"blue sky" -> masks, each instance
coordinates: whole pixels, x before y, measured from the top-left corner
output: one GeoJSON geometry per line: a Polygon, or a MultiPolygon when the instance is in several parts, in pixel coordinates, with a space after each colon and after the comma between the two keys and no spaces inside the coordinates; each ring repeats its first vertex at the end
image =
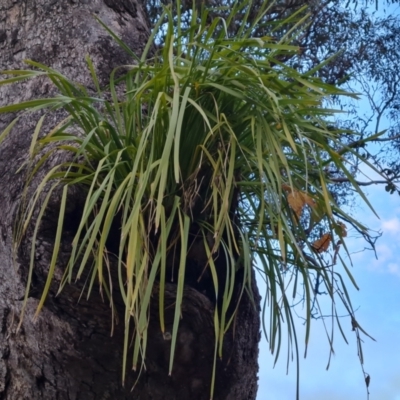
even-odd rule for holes
{"type": "MultiPolygon", "coordinates": [[[[351,271],[360,289],[358,292],[347,280],[357,321],[377,342],[363,336],[364,370],[371,375],[369,400],[400,400],[400,215],[400,196],[387,194],[383,185],[367,186],[364,190],[379,218],[360,200],[351,206],[352,216],[373,230],[382,233],[376,244],[377,259],[372,251],[363,250],[366,246],[365,241],[350,230],[346,243],[350,251],[353,265],[351,271]]],[[[338,330],[336,330],[334,344],[335,354],[331,360],[329,370],[326,370],[329,354],[329,346],[321,320],[313,321],[307,359],[302,358],[300,365],[300,400],[368,400],[363,374],[357,353],[356,338],[351,326],[350,317],[343,317],[341,321],[349,344],[346,344],[338,330]]],[[[276,366],[274,368],[274,357],[269,353],[267,341],[263,337],[260,348],[259,390],[257,400],[294,400],[296,396],[296,364],[291,362],[289,373],[286,375],[286,352],[282,353],[276,366]]],[[[300,319],[298,325],[299,342],[304,343],[305,330],[300,319]]],[[[368,104],[365,100],[360,102],[360,112],[369,113],[368,104]]],[[[399,5],[392,5],[385,12],[399,14],[399,5]]],[[[388,128],[388,121],[384,121],[380,129],[388,128]]],[[[374,178],[374,173],[365,172],[367,176],[374,178]]],[[[377,14],[383,14],[385,9],[381,8],[377,14]]],[[[303,345],[300,354],[305,350],[303,345]]]]}
{"type": "MultiPolygon", "coordinates": [[[[382,186],[373,186],[365,191],[379,216],[379,220],[366,205],[357,206],[358,211],[354,215],[374,230],[383,232],[377,243],[378,260],[371,251],[362,251],[365,245],[363,238],[357,238],[354,232],[349,232],[348,243],[352,255],[353,265],[352,272],[361,290],[351,290],[357,320],[366,331],[378,341],[374,342],[365,336],[363,349],[365,370],[371,375],[370,392],[370,400],[400,400],[400,341],[398,340],[400,327],[400,260],[398,246],[400,235],[400,196],[387,194],[382,186]]],[[[348,346],[337,331],[334,345],[335,353],[328,371],[326,369],[329,353],[329,347],[321,321],[313,321],[310,343],[307,358],[301,360],[300,374],[301,378],[300,391],[302,400],[344,400],[367,399],[363,375],[357,354],[356,340],[349,317],[343,317],[342,323],[349,342],[348,346]]],[[[286,376],[286,353],[273,369],[273,359],[268,350],[268,345],[264,338],[261,344],[258,400],[294,400],[296,391],[296,371],[295,364],[291,362],[289,374],[286,376]]],[[[298,328],[301,342],[304,337],[304,328],[299,320],[298,328]]]]}

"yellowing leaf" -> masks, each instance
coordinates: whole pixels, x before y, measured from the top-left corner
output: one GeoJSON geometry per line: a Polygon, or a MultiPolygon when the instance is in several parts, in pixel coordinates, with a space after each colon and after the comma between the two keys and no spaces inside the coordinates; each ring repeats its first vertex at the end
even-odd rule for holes
{"type": "Polygon", "coordinates": [[[345,224],[341,222],[337,222],[335,228],[336,233],[340,236],[342,237],[346,237],[347,235],[347,228],[345,224]]]}
{"type": "Polygon", "coordinates": [[[312,248],[318,253],[321,253],[327,251],[329,246],[332,239],[331,235],[330,233],[326,233],[319,239],[311,244],[312,248]]]}

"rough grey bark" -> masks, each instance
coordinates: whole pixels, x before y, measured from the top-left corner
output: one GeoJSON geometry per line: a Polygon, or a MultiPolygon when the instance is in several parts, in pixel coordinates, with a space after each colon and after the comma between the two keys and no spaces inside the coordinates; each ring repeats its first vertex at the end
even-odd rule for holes
{"type": "MultiPolygon", "coordinates": [[[[107,302],[95,290],[89,300],[80,297],[82,284],[68,286],[59,296],[55,297],[56,285],[52,290],[44,308],[37,319],[33,319],[51,255],[57,213],[47,215],[39,234],[31,291],[21,329],[17,330],[20,318],[29,264],[30,242],[29,234],[14,260],[12,231],[26,175],[24,171],[16,172],[26,158],[37,115],[29,115],[20,122],[0,148],[0,399],[133,399],[206,400],[209,395],[214,338],[212,316],[213,305],[207,297],[188,286],[185,291],[175,364],[172,376],[168,377],[169,341],[162,336],[158,325],[157,308],[153,306],[146,363],[147,370],[143,373],[135,389],[130,391],[137,376],[129,371],[124,388],[121,384],[123,325],[118,323],[111,338],[111,313],[107,302]]],[[[149,35],[148,22],[140,0],[0,0],[0,70],[22,67],[23,59],[32,59],[59,70],[70,78],[90,86],[90,79],[86,71],[84,56],[89,53],[103,81],[106,81],[113,67],[130,61],[93,18],[93,14],[98,16],[139,54],[149,35]]],[[[259,300],[257,289],[254,284],[255,307],[247,296],[242,301],[233,330],[227,333],[223,359],[218,361],[215,399],[255,399],[257,387],[259,324],[258,308],[259,300]]],[[[0,105],[51,95],[55,92],[49,82],[38,79],[23,84],[0,87],[0,105]]],[[[82,203],[79,193],[69,199],[69,215],[71,222],[75,219],[82,203]]],[[[61,258],[68,253],[74,227],[73,223],[66,229],[61,258]]],[[[11,115],[0,114],[0,132],[13,119],[11,115]]],[[[47,118],[47,126],[53,126],[62,115],[55,113],[47,118]]],[[[167,298],[173,303],[175,286],[171,284],[167,289],[167,298]]],[[[173,316],[167,313],[166,317],[171,327],[173,316]]],[[[52,208],[57,209],[57,198],[53,198],[52,208]]],[[[117,298],[117,310],[124,307],[117,298]]],[[[49,165],[63,155],[56,155],[49,165]]]]}

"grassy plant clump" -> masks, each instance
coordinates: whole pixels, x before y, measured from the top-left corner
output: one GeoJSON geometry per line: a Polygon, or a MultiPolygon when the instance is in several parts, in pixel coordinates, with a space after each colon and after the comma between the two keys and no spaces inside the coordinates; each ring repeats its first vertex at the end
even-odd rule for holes
{"type": "MultiPolygon", "coordinates": [[[[252,33],[268,12],[269,1],[252,20],[248,19],[248,2],[237,2],[229,19],[208,21],[206,8],[199,15],[194,7],[190,26],[182,26],[179,17],[166,8],[140,59],[105,26],[107,30],[136,60],[112,72],[108,87],[101,88],[89,56],[86,61],[98,93],[92,93],[55,70],[32,61],[26,61],[32,69],[2,72],[12,77],[0,81],[2,85],[45,75],[58,88],[59,96],[47,99],[39,99],[3,107],[0,112],[48,110],[63,108],[69,117],[47,133],[41,129],[47,114],[42,115],[33,136],[29,157],[36,162],[29,175],[27,186],[53,152],[70,152],[70,161],[55,165],[45,176],[24,209],[16,243],[24,236],[35,210],[40,207],[35,225],[39,226],[53,191],[62,190],[58,227],[46,284],[37,311],[42,308],[52,282],[61,243],[69,190],[75,185],[85,193],[85,203],[60,288],[89,273],[88,296],[96,281],[112,304],[114,292],[118,291],[125,303],[125,336],[123,370],[125,376],[128,354],[132,350],[134,366],[145,361],[150,300],[158,288],[160,330],[165,334],[164,295],[172,258],[176,267],[176,302],[171,344],[170,373],[172,368],[186,276],[187,256],[194,239],[200,240],[207,261],[203,267],[208,271],[215,308],[215,353],[221,355],[224,337],[235,316],[229,310],[236,309],[242,296],[251,295],[252,268],[257,268],[265,279],[267,290],[263,312],[264,330],[272,350],[278,357],[284,331],[288,334],[289,352],[298,352],[292,305],[299,292],[305,304],[306,346],[309,339],[313,307],[319,304],[315,291],[316,276],[330,297],[332,318],[336,320],[336,304],[341,302],[352,316],[353,312],[341,272],[353,279],[339,252],[339,247],[345,243],[346,226],[353,225],[366,230],[339,207],[331,193],[328,169],[336,169],[350,181],[350,185],[366,200],[353,178],[345,154],[357,157],[356,152],[341,145],[340,138],[348,133],[332,128],[331,110],[325,108],[330,96],[347,94],[315,77],[315,69],[302,74],[279,61],[300,51],[293,42],[304,19],[297,14],[279,24],[295,27],[278,39],[273,32],[282,32],[278,25],[271,25],[271,36],[253,37],[252,33]],[[119,287],[111,289],[108,238],[116,219],[121,232],[115,250],[119,287]],[[240,11],[243,15],[242,28],[235,37],[228,37],[227,28],[240,11]],[[160,34],[165,35],[165,43],[161,49],[154,47],[154,39],[160,34]]],[[[34,268],[35,240],[33,236],[30,277],[34,268]]],[[[13,129],[16,119],[2,132],[1,140],[13,129]]]]}

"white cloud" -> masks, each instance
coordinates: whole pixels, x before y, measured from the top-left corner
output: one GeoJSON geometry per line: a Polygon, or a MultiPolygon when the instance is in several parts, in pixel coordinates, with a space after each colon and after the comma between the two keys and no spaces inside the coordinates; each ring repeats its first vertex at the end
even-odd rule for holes
{"type": "Polygon", "coordinates": [[[390,234],[396,234],[400,233],[400,219],[396,217],[393,218],[388,220],[386,220],[382,221],[381,227],[382,231],[390,234]]]}
{"type": "Polygon", "coordinates": [[[391,242],[385,243],[379,243],[378,241],[378,245],[376,247],[376,251],[378,258],[379,259],[374,261],[381,262],[388,262],[393,256],[393,249],[392,244],[391,242]]]}
{"type": "Polygon", "coordinates": [[[398,264],[394,263],[389,263],[387,267],[389,273],[397,276],[400,277],[400,266],[398,264]]]}

